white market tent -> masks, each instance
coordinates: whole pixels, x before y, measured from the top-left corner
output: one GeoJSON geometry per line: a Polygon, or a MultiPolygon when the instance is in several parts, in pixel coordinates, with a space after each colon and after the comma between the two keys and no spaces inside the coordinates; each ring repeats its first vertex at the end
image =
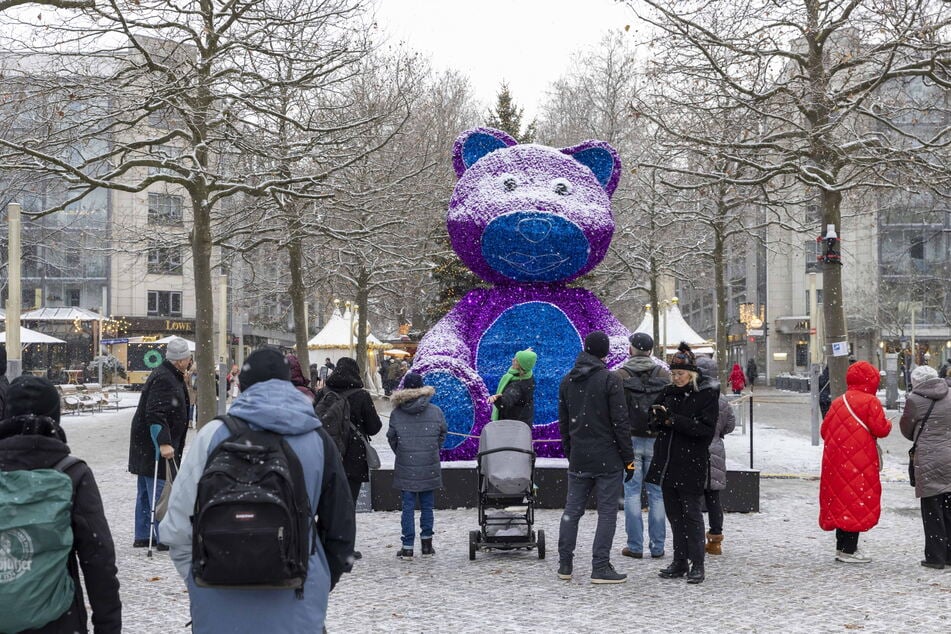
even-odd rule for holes
{"type": "MultiPolygon", "coordinates": [[[[53,344],[66,343],[65,341],[27,328],[20,326],[20,339],[21,345],[24,345],[37,343],[42,344],[53,344]]],[[[0,334],[0,343],[6,343],[6,331],[0,334]]]]}
{"type": "Polygon", "coordinates": [[[172,339],[177,338],[184,340],[188,346],[188,351],[194,352],[196,348],[195,342],[182,337],[178,337],[174,335],[170,335],[156,340],[151,343],[160,344],[168,344],[172,339]]]}
{"type": "MultiPolygon", "coordinates": [[[[352,357],[351,346],[355,348],[357,340],[357,325],[356,316],[348,308],[343,314],[336,308],[323,329],[308,342],[308,363],[321,365],[328,356],[334,364],[342,357],[352,357]]],[[[389,348],[371,333],[367,334],[367,346],[368,350],[366,368],[366,374],[363,378],[365,387],[376,386],[379,391],[379,376],[376,370],[376,355],[371,353],[375,350],[389,348]]]]}
{"type": "MultiPolygon", "coordinates": [[[[691,328],[682,315],[677,298],[673,298],[659,316],[659,338],[664,344],[665,354],[670,355],[675,352],[681,341],[686,342],[695,354],[706,354],[713,355],[715,351],[715,343],[702,337],[691,328]]],[[[653,337],[653,330],[654,316],[650,305],[646,305],[643,319],[635,331],[648,334],[653,337]]]]}
{"type": "Polygon", "coordinates": [[[109,318],[93,311],[77,307],[45,307],[21,314],[21,319],[25,321],[59,321],[63,322],[72,321],[108,321],[109,318]]]}

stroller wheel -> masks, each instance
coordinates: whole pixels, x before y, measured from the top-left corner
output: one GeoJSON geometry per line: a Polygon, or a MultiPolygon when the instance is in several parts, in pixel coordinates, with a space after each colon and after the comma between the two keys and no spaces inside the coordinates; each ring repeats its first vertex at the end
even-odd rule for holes
{"type": "Polygon", "coordinates": [[[545,558],[545,546],[546,546],[544,530],[538,530],[536,540],[536,545],[538,556],[540,560],[545,558]]]}
{"type": "Polygon", "coordinates": [[[480,538],[480,531],[470,531],[469,536],[469,559],[474,561],[480,538]]]}

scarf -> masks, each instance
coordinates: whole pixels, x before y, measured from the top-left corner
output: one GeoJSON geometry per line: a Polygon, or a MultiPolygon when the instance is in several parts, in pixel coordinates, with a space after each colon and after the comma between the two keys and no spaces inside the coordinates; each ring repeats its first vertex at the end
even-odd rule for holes
{"type": "MultiPolygon", "coordinates": [[[[501,395],[511,381],[525,380],[533,377],[533,369],[537,360],[537,354],[530,350],[524,350],[516,353],[515,357],[521,369],[520,370],[510,367],[500,380],[495,395],[501,395]]],[[[491,420],[498,420],[500,415],[498,408],[493,405],[492,411],[491,420]]]]}

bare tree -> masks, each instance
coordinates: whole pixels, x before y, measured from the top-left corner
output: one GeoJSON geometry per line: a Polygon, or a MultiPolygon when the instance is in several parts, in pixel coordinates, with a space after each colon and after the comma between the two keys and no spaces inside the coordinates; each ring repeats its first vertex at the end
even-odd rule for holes
{"type": "MultiPolygon", "coordinates": [[[[903,180],[944,180],[947,166],[936,154],[946,148],[951,133],[946,125],[922,135],[902,125],[900,119],[913,105],[892,99],[895,81],[927,80],[947,90],[950,46],[947,34],[951,5],[933,0],[878,1],[874,0],[798,0],[782,3],[766,0],[716,0],[672,4],[655,0],[631,0],[627,2],[648,25],[653,62],[668,76],[667,101],[679,105],[685,95],[701,113],[703,96],[724,95],[759,119],[756,135],[739,142],[708,136],[701,130],[678,135],[772,178],[794,178],[818,199],[822,227],[841,229],[843,195],[852,190],[900,186],[903,180]]],[[[845,342],[847,337],[840,263],[832,253],[823,266],[825,332],[828,342],[845,342]]],[[[834,395],[845,390],[846,358],[827,351],[834,395]]]]}
{"type": "MultiPolygon", "coordinates": [[[[326,177],[323,171],[283,175],[270,164],[256,165],[237,160],[250,141],[248,131],[275,114],[268,97],[284,86],[330,91],[340,76],[361,58],[366,47],[362,3],[349,0],[260,0],[222,5],[208,0],[143,0],[133,3],[107,0],[39,31],[33,29],[17,42],[7,42],[5,48],[31,53],[20,68],[33,80],[33,92],[47,90],[51,99],[57,94],[64,110],[77,107],[80,95],[87,95],[82,124],[43,138],[1,139],[0,144],[9,150],[3,163],[60,174],[73,188],[66,202],[46,211],[58,211],[98,186],[136,193],[163,182],[182,189],[190,204],[190,240],[196,295],[196,325],[200,420],[214,417],[214,374],[212,276],[223,204],[234,196],[268,196],[275,192],[290,192],[326,177]],[[313,45],[303,48],[295,37],[301,25],[322,36],[308,39],[313,45]],[[39,53],[49,60],[42,81],[35,78],[39,53]],[[175,146],[174,157],[159,158],[153,151],[160,146],[175,146]],[[62,157],[80,142],[87,152],[62,157]],[[275,73],[278,68],[293,70],[291,75],[275,73]],[[144,176],[149,167],[157,170],[144,176]]],[[[306,129],[311,122],[286,119],[287,124],[306,129]]],[[[18,33],[30,24],[14,24],[18,33]]]]}

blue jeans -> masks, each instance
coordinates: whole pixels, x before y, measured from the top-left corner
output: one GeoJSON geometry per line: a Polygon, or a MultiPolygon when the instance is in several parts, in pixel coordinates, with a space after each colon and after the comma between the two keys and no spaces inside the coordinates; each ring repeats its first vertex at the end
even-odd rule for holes
{"type": "MultiPolygon", "coordinates": [[[[134,540],[149,540],[149,528],[151,517],[151,509],[153,481],[152,477],[140,475],[137,478],[137,493],[135,511],[134,540]]],[[[165,486],[165,480],[159,479],[155,481],[156,485],[155,498],[157,502],[165,486]]],[[[158,543],[158,521],[153,526],[154,543],[158,543]]]]}
{"type": "Polygon", "coordinates": [[[622,471],[598,474],[583,472],[568,472],[568,485],[567,498],[560,526],[558,546],[560,563],[571,563],[576,545],[579,519],[583,516],[590,493],[594,490],[596,495],[598,518],[592,549],[592,567],[596,570],[610,564],[610,552],[616,529],[618,503],[621,493],[622,471]]]}
{"type": "MultiPolygon", "coordinates": [[[[627,537],[627,547],[634,553],[643,553],[643,524],[641,504],[642,483],[651,464],[655,439],[643,437],[632,437],[632,441],[635,458],[635,472],[631,480],[624,483],[624,495],[625,525],[627,537]]],[[[657,556],[663,554],[666,535],[666,522],[662,491],[659,485],[647,483],[646,487],[648,500],[648,521],[649,547],[651,554],[657,556]]]]}
{"type": "Polygon", "coordinates": [[[414,513],[418,496],[420,511],[420,539],[429,539],[433,538],[434,518],[434,490],[419,492],[401,491],[402,507],[401,526],[402,538],[402,547],[412,549],[415,541],[415,522],[414,513]]]}

